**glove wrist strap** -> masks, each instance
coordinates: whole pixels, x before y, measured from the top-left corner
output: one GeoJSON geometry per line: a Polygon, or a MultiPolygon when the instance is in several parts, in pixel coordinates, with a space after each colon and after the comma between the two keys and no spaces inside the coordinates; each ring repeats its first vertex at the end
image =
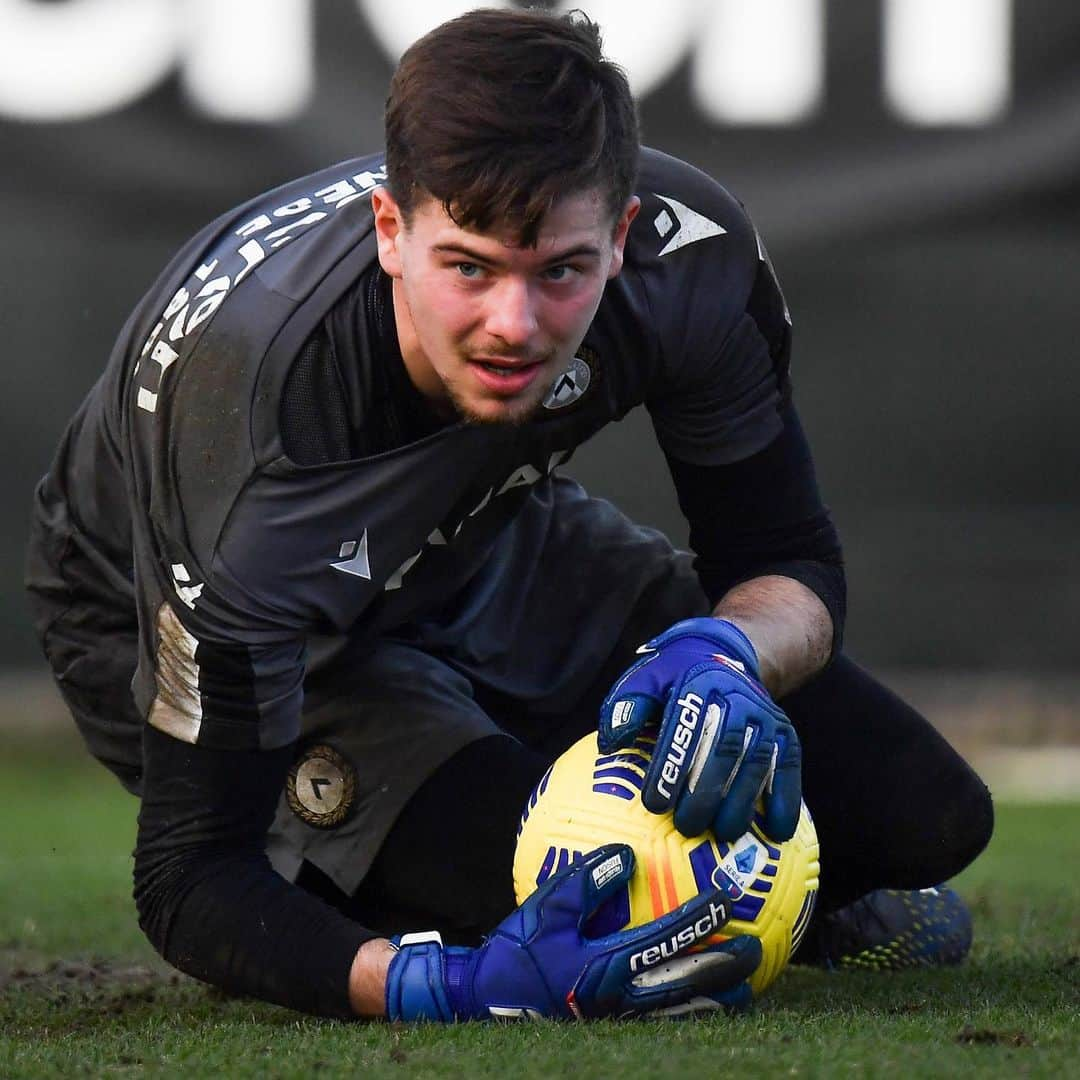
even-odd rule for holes
{"type": "Polygon", "coordinates": [[[459,947],[445,947],[443,951],[445,984],[447,998],[457,1019],[481,1019],[487,1017],[487,1012],[476,1007],[472,991],[473,979],[475,967],[474,961],[477,954],[475,949],[459,947]]]}
{"type": "Polygon", "coordinates": [[[735,623],[723,618],[707,616],[685,620],[676,624],[665,633],[681,636],[698,636],[706,639],[717,646],[726,655],[742,664],[753,679],[759,680],[759,661],[755,648],[746,634],[735,623]]]}
{"type": "Polygon", "coordinates": [[[713,618],[713,622],[723,629],[724,647],[729,651],[737,654],[732,658],[741,661],[747,669],[747,673],[755,679],[759,679],[759,662],[756,650],[749,638],[738,626],[728,620],[713,618]]]}
{"type": "Polygon", "coordinates": [[[391,943],[397,951],[388,968],[386,991],[386,1016],[391,1021],[408,1021],[423,1020],[449,1022],[456,1019],[447,990],[444,963],[444,952],[440,935],[435,930],[422,933],[408,934],[392,939],[391,943]]]}

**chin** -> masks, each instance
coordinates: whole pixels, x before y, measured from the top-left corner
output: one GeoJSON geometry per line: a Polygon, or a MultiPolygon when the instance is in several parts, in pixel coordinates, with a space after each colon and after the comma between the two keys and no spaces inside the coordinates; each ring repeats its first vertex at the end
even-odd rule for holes
{"type": "Polygon", "coordinates": [[[469,424],[490,426],[519,427],[527,423],[537,415],[548,389],[547,380],[539,380],[544,383],[544,388],[529,387],[530,392],[517,397],[503,398],[463,390],[459,385],[445,384],[448,397],[454,411],[461,420],[469,424]]]}
{"type": "Polygon", "coordinates": [[[479,409],[473,408],[459,409],[459,414],[466,423],[478,425],[517,427],[524,425],[534,418],[539,408],[539,403],[526,403],[518,405],[479,409]]]}
{"type": "Polygon", "coordinates": [[[530,397],[526,399],[505,401],[493,400],[468,401],[454,398],[454,407],[460,417],[468,424],[485,425],[515,427],[524,425],[536,416],[541,406],[542,397],[530,397]]]}

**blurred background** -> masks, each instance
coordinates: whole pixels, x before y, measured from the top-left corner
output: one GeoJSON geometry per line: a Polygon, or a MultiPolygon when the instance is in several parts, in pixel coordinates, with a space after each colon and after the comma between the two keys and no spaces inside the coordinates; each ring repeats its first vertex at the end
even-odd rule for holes
{"type": "MultiPolygon", "coordinates": [[[[848,651],[910,695],[1003,786],[1022,781],[1044,795],[1080,791],[1077,652],[1080,645],[1080,437],[1075,314],[1080,306],[1080,6],[1064,0],[579,0],[535,6],[585,9],[602,25],[609,54],[625,66],[638,95],[646,141],[712,173],[748,206],[766,240],[794,317],[796,391],[826,493],[845,540],[851,586],[848,651]]],[[[379,146],[385,88],[397,56],[420,33],[476,4],[444,0],[0,0],[0,339],[3,351],[1,492],[7,509],[0,537],[0,686],[7,733],[51,729],[61,715],[24,612],[21,566],[29,500],[66,421],[97,376],[126,314],[179,243],[232,204],[290,178],[379,146]]],[[[634,414],[578,453],[569,469],[634,517],[686,537],[647,418],[634,414]]]]}

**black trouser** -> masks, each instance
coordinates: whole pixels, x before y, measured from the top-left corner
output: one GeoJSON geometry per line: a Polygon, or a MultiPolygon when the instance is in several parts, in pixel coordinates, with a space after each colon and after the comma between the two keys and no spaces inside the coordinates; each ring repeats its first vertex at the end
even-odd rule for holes
{"type": "MultiPolygon", "coordinates": [[[[938,884],[966,867],[989,841],[993,824],[992,799],[980,779],[923,716],[842,655],[821,675],[781,702],[802,739],[804,796],[815,820],[821,846],[822,869],[818,913],[831,911],[878,887],[919,888],[938,884]]],[[[399,817],[356,896],[346,901],[314,867],[305,865],[299,883],[340,903],[365,924],[388,933],[414,929],[441,929],[448,941],[470,941],[493,928],[514,906],[511,872],[519,813],[538,778],[556,755],[595,726],[595,704],[590,702],[537,749],[506,736],[494,736],[472,743],[449,760],[424,783],[399,817]]]]}

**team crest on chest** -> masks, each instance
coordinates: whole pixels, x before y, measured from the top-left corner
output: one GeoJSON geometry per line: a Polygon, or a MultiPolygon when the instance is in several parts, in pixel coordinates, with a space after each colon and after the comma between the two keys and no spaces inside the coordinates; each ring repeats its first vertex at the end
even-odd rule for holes
{"type": "Polygon", "coordinates": [[[597,354],[592,350],[582,346],[573,358],[567,368],[559,375],[543,400],[543,407],[549,410],[557,410],[565,408],[579,401],[586,393],[595,380],[597,372],[597,354]]]}

